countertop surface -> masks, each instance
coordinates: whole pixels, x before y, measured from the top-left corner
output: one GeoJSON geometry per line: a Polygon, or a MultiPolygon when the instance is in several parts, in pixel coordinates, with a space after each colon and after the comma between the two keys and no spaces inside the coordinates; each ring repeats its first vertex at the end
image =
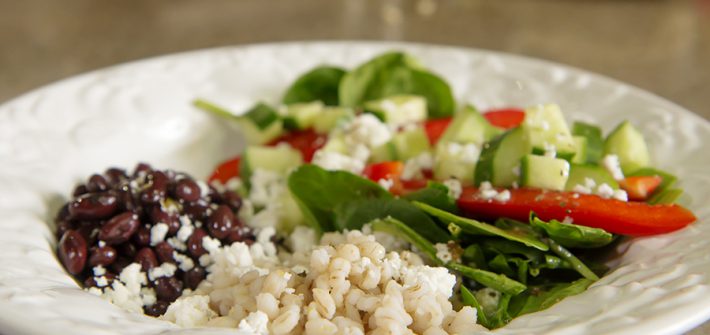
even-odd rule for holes
{"type": "MultiPolygon", "coordinates": [[[[0,0],[0,103],[27,91],[69,76],[115,64],[163,54],[220,46],[283,41],[328,40],[373,40],[406,41],[478,48],[514,53],[562,63],[600,73],[642,88],[674,102],[710,120],[710,0],[506,0],[221,0],[199,1],[177,0],[133,0],[111,1],[77,0],[0,0]]],[[[710,333],[710,322],[687,334],[696,335],[710,333]]]]}

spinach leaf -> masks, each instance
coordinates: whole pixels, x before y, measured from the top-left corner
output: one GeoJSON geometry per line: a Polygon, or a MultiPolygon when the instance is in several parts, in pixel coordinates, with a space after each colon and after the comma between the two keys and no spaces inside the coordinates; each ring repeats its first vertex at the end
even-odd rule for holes
{"type": "Polygon", "coordinates": [[[613,241],[613,235],[602,229],[560,222],[554,219],[547,222],[543,221],[533,213],[530,214],[530,226],[545,232],[547,236],[554,240],[561,245],[568,248],[595,248],[607,245],[613,241]]]}
{"type": "Polygon", "coordinates": [[[409,94],[422,96],[426,98],[429,112],[429,117],[436,118],[453,115],[455,108],[455,102],[449,85],[440,77],[423,69],[412,57],[400,52],[390,52],[378,56],[363,64],[346,74],[340,82],[339,90],[340,104],[344,106],[353,107],[361,106],[366,101],[380,99],[399,94],[409,94]]]}
{"type": "Polygon", "coordinates": [[[487,270],[487,265],[483,251],[478,244],[471,244],[465,248],[463,253],[462,258],[465,263],[470,265],[471,267],[478,268],[483,270],[487,270]]]}
{"type": "Polygon", "coordinates": [[[429,182],[426,187],[404,195],[403,198],[410,201],[417,201],[432,206],[450,213],[458,213],[458,208],[455,199],[449,195],[449,191],[448,187],[441,183],[433,182],[429,182]]]}
{"type": "Polygon", "coordinates": [[[437,265],[442,265],[443,263],[436,255],[436,249],[433,244],[406,225],[400,221],[390,217],[375,220],[369,223],[374,231],[378,231],[387,233],[403,239],[410,243],[420,251],[425,254],[437,265]]]}
{"type": "Polygon", "coordinates": [[[291,173],[288,179],[288,187],[307,221],[315,229],[320,232],[336,230],[334,214],[333,210],[346,203],[363,199],[389,199],[393,196],[376,183],[346,171],[329,171],[315,165],[307,164],[299,167],[291,173]]]}
{"type": "Polygon", "coordinates": [[[326,66],[319,66],[301,75],[287,90],[282,100],[283,104],[288,104],[304,102],[310,102],[318,100],[327,105],[337,106],[339,101],[339,96],[338,91],[340,82],[346,73],[346,71],[338,67],[326,66]]]}
{"type": "Polygon", "coordinates": [[[573,282],[556,284],[549,288],[539,287],[531,287],[527,293],[518,297],[521,301],[515,303],[522,306],[514,308],[509,308],[514,316],[518,316],[539,311],[548,308],[566,297],[578,294],[583,292],[595,281],[583,278],[573,282]]]}
{"type": "Polygon", "coordinates": [[[345,229],[360,229],[364,224],[374,220],[389,217],[396,219],[402,222],[419,234],[433,243],[445,243],[451,239],[450,235],[436,224],[432,219],[421,210],[407,201],[402,199],[395,199],[387,198],[385,199],[363,199],[344,203],[335,208],[335,220],[336,228],[340,230],[345,229]]]}
{"type": "Polygon", "coordinates": [[[514,295],[520,294],[522,292],[526,289],[527,286],[504,275],[479,269],[472,268],[455,262],[450,262],[445,265],[450,269],[458,272],[462,275],[475,281],[483,285],[503,293],[514,295]]]}
{"type": "Polygon", "coordinates": [[[550,248],[538,238],[523,231],[517,226],[513,227],[509,230],[502,229],[493,225],[471,219],[458,216],[417,201],[412,203],[429,214],[441,220],[445,223],[452,223],[458,226],[464,231],[471,234],[495,236],[499,236],[514,241],[519,242],[542,251],[546,251],[550,248]]]}

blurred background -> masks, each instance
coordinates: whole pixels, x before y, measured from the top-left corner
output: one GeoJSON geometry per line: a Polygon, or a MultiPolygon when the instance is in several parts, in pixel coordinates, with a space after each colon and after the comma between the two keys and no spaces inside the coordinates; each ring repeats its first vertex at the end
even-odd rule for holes
{"type": "MultiPolygon", "coordinates": [[[[69,76],[115,64],[163,54],[219,46],[296,40],[397,40],[480,48],[513,53],[555,61],[600,73],[645,89],[673,101],[710,120],[710,0],[365,0],[114,0],[0,0],[0,103],[32,89],[69,76]]],[[[710,334],[710,325],[706,324],[688,334],[710,334]]]]}
{"type": "Polygon", "coordinates": [[[601,73],[656,93],[710,119],[710,0],[326,0],[149,0],[96,1],[92,0],[0,0],[0,101],[5,101],[31,89],[82,72],[132,60],[163,54],[218,46],[293,40],[400,40],[480,48],[509,52],[555,61],[601,73]]]}

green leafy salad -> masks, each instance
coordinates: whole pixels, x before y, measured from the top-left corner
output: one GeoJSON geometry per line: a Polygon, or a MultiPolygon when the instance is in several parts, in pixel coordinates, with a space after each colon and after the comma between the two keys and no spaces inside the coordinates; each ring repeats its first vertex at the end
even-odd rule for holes
{"type": "Polygon", "coordinates": [[[289,235],[297,227],[306,225],[320,234],[333,231],[362,230],[389,234],[423,257],[430,266],[445,267],[458,278],[453,306],[471,306],[477,310],[478,323],[488,328],[499,328],[515,317],[547,308],[566,297],[581,293],[609,270],[605,263],[623,236],[640,236],[666,233],[682,228],[695,221],[695,215],[675,202],[683,192],[676,185],[676,176],[651,166],[651,157],[642,133],[629,122],[623,122],[605,136],[599,126],[581,122],[567,123],[559,106],[553,104],[480,110],[471,105],[457,104],[448,83],[413,57],[402,52],[388,52],[350,69],[321,65],[301,75],[286,90],[279,106],[259,102],[242,114],[233,113],[215,103],[197,99],[194,105],[236,125],[249,143],[241,155],[218,165],[209,182],[237,190],[246,200],[257,197],[266,200],[253,207],[254,216],[268,212],[276,224],[277,237],[289,235]]]}

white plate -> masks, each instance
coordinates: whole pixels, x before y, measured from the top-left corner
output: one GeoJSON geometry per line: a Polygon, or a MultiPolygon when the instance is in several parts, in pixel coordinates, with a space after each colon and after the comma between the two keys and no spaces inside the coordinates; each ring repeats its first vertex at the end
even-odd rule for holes
{"type": "Polygon", "coordinates": [[[0,333],[109,334],[206,333],[198,330],[182,330],[169,323],[127,312],[83,291],[67,276],[54,256],[55,242],[49,227],[54,213],[79,179],[110,166],[132,167],[137,161],[147,161],[156,166],[187,171],[202,177],[219,161],[242,150],[236,135],[216,120],[191,107],[191,99],[202,96],[241,111],[258,100],[276,103],[288,83],[305,70],[322,62],[350,67],[388,49],[409,51],[449,81],[459,102],[472,103],[479,107],[523,106],[549,102],[559,103],[569,119],[599,122],[607,132],[621,120],[630,119],[644,131],[657,166],[679,175],[699,222],[688,229],[669,235],[636,240],[614,270],[582,294],[564,300],[547,310],[518,318],[495,333],[506,334],[667,334],[684,332],[710,318],[710,184],[708,146],[710,142],[710,123],[667,101],[630,86],[566,66],[486,51],[424,45],[381,43],[286,43],[206,50],[156,58],[105,69],[69,79],[29,93],[0,107],[0,318],[0,333]]]}

